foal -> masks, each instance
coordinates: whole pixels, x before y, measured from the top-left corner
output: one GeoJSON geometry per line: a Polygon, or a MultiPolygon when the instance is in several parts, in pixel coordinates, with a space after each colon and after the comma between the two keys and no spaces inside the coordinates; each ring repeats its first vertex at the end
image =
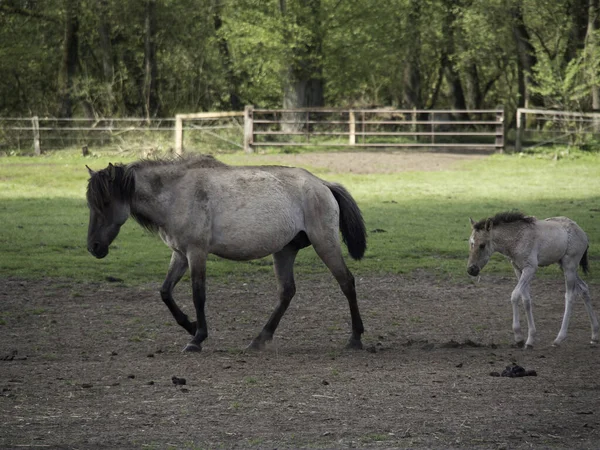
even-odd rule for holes
{"type": "Polygon", "coordinates": [[[513,314],[513,326],[514,338],[518,345],[523,345],[523,336],[521,331],[518,304],[519,298],[524,302],[528,325],[528,336],[525,347],[532,347],[535,340],[536,330],[533,317],[530,290],[530,284],[538,267],[558,263],[564,273],[566,289],[565,300],[565,310],[560,330],[552,345],[557,346],[565,340],[574,299],[581,293],[590,318],[592,330],[591,344],[598,343],[599,324],[591,303],[588,286],[577,274],[577,266],[580,265],[584,272],[588,273],[588,239],[584,231],[571,219],[564,217],[554,217],[543,220],[517,212],[501,212],[492,217],[475,222],[471,219],[472,232],[469,240],[470,250],[467,267],[468,274],[476,277],[487,263],[494,252],[498,252],[509,258],[517,278],[518,282],[511,295],[513,314]]]}

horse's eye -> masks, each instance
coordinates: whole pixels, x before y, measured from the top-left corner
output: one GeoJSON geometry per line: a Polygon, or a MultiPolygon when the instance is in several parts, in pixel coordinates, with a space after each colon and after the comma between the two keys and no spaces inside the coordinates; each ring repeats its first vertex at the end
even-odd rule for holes
{"type": "Polygon", "coordinates": [[[484,249],[486,245],[487,244],[483,243],[479,245],[480,250],[481,249],[484,249]]]}

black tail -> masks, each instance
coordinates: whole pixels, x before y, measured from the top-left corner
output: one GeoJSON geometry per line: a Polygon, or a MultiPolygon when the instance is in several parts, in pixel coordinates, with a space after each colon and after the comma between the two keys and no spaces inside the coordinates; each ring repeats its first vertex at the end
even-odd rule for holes
{"type": "Polygon", "coordinates": [[[348,248],[349,253],[352,258],[358,260],[363,257],[366,249],[366,229],[361,212],[357,204],[349,192],[342,186],[336,183],[332,183],[326,182],[327,187],[331,190],[340,208],[340,228],[342,235],[343,241],[348,248]]]}
{"type": "Polygon", "coordinates": [[[586,249],[579,263],[582,269],[585,274],[589,273],[589,268],[588,253],[588,249],[586,249]]]}

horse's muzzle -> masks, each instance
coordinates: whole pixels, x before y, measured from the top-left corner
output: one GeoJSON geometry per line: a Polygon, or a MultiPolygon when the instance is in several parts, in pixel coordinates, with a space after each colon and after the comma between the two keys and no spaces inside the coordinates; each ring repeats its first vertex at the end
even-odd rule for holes
{"type": "Polygon", "coordinates": [[[96,242],[93,243],[89,245],[88,246],[88,251],[95,257],[99,259],[101,259],[108,255],[108,246],[101,245],[100,243],[96,242]]]}
{"type": "Polygon", "coordinates": [[[476,265],[472,265],[467,268],[467,270],[468,274],[472,276],[476,276],[479,274],[480,270],[476,265]]]}

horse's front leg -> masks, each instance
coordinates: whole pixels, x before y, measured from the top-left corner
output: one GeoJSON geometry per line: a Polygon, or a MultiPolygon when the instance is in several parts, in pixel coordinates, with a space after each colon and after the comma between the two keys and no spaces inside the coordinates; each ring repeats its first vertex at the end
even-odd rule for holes
{"type": "Polygon", "coordinates": [[[194,307],[195,307],[197,320],[195,333],[193,338],[182,351],[201,351],[201,343],[208,337],[207,324],[205,314],[205,305],[206,297],[205,292],[206,270],[206,263],[207,255],[205,251],[199,250],[188,251],[187,256],[191,272],[192,292],[194,307]]]}
{"type": "Polygon", "coordinates": [[[178,324],[184,328],[190,335],[195,335],[196,331],[196,323],[190,321],[187,315],[183,313],[174,300],[172,293],[176,284],[179,282],[187,270],[188,266],[187,258],[182,254],[174,251],[172,254],[168,272],[165,280],[160,290],[161,298],[168,308],[178,324]]]}
{"type": "Polygon", "coordinates": [[[513,315],[512,328],[516,345],[520,347],[524,346],[524,341],[521,329],[520,321],[519,306],[519,301],[521,297],[521,294],[519,290],[517,290],[518,284],[521,278],[522,273],[520,269],[513,265],[513,267],[517,280],[517,285],[514,289],[511,295],[511,302],[513,315]]]}

